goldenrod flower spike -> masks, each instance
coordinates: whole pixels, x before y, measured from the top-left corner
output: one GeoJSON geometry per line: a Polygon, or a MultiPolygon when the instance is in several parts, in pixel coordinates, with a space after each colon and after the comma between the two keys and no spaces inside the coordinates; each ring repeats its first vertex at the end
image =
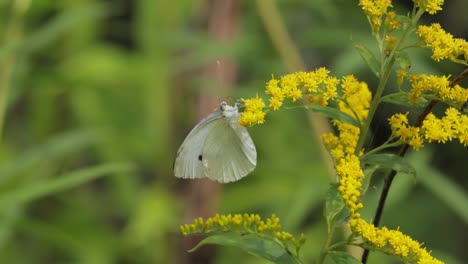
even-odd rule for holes
{"type": "Polygon", "coordinates": [[[418,6],[423,9],[430,14],[433,15],[439,11],[443,10],[442,9],[442,5],[444,4],[444,0],[413,0],[413,1],[417,7],[418,6]]]}
{"type": "Polygon", "coordinates": [[[439,61],[443,59],[449,59],[454,62],[463,64],[468,66],[468,43],[466,40],[459,38],[454,38],[451,34],[447,32],[437,23],[433,23],[432,25],[428,26],[419,26],[417,29],[417,33],[422,41],[426,46],[431,48],[433,53],[432,57],[435,61],[439,61]]]}
{"type": "Polygon", "coordinates": [[[272,239],[275,239],[287,247],[290,242],[296,249],[296,253],[305,241],[305,237],[302,233],[297,239],[290,233],[282,230],[282,227],[280,223],[280,219],[274,214],[264,221],[258,214],[244,214],[233,214],[235,215],[227,214],[218,214],[205,220],[201,218],[194,219],[193,223],[180,226],[180,232],[185,236],[193,234],[204,234],[230,232],[236,232],[242,234],[254,234],[272,239]]]}
{"type": "Polygon", "coordinates": [[[264,112],[265,104],[262,98],[258,97],[258,94],[255,98],[249,99],[241,99],[241,100],[244,104],[245,108],[244,112],[242,112],[240,117],[238,121],[240,125],[246,126],[250,126],[256,124],[263,124],[265,121],[265,117],[266,113],[264,112]]]}
{"type": "Polygon", "coordinates": [[[426,249],[422,247],[422,244],[399,231],[400,230],[391,230],[385,227],[378,228],[362,219],[350,219],[350,225],[353,231],[361,236],[364,240],[364,245],[369,248],[377,249],[382,252],[400,257],[405,263],[430,264],[442,264],[443,262],[432,257],[426,249]]]}

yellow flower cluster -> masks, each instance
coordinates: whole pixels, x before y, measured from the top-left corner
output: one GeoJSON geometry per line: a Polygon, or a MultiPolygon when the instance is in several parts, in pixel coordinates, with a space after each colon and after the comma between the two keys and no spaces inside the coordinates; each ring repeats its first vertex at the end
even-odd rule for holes
{"type": "Polygon", "coordinates": [[[258,94],[255,98],[247,99],[241,99],[244,105],[245,109],[241,114],[238,121],[242,126],[250,126],[256,124],[263,124],[265,121],[265,117],[266,113],[264,112],[265,104],[262,98],[258,97],[258,94]]]}
{"type": "Polygon", "coordinates": [[[333,99],[337,96],[336,87],[339,82],[337,78],[329,76],[329,71],[323,67],[311,72],[298,72],[282,76],[279,80],[272,78],[267,84],[265,93],[270,95],[269,106],[272,110],[277,110],[282,106],[284,99],[289,99],[294,102],[303,97],[304,94],[309,95],[309,102],[316,102],[321,105],[327,105],[329,100],[333,99]]]}
{"type": "MultiPolygon", "coordinates": [[[[360,128],[337,120],[333,120],[333,124],[338,128],[338,137],[332,133],[322,135],[322,139],[325,145],[329,150],[332,156],[336,161],[336,171],[339,178],[339,185],[338,189],[347,207],[352,218],[359,218],[360,214],[356,212],[364,206],[359,201],[364,174],[361,169],[359,157],[354,154],[359,136],[360,128]]],[[[370,105],[371,97],[371,93],[366,83],[360,82],[352,75],[348,75],[343,77],[341,81],[341,96],[338,105],[338,109],[342,112],[354,117],[361,122],[367,117],[370,105]]]]}
{"type": "MultiPolygon", "coordinates": [[[[367,117],[371,99],[371,93],[366,83],[364,82],[359,82],[353,75],[349,75],[342,78],[340,87],[342,95],[338,104],[338,107],[340,111],[354,117],[357,120],[362,123],[365,118],[367,117]]],[[[349,154],[354,153],[359,137],[360,129],[350,124],[336,120],[332,121],[339,131],[339,136],[334,135],[333,133],[329,133],[322,135],[322,140],[332,156],[337,161],[349,154]]]]}
{"type": "MultiPolygon", "coordinates": [[[[372,27],[374,33],[380,32],[379,31],[382,24],[382,18],[387,12],[388,8],[393,6],[392,5],[391,0],[359,0],[359,4],[364,12],[368,17],[370,23],[372,27]]],[[[391,15],[389,19],[392,19],[391,15]]],[[[390,23],[388,24],[392,24],[394,23],[390,23]]]]}
{"type": "Polygon", "coordinates": [[[423,139],[423,135],[422,135],[419,127],[412,126],[408,125],[408,121],[407,117],[408,113],[404,114],[398,113],[391,116],[388,120],[392,130],[395,137],[400,137],[402,141],[409,144],[413,149],[417,150],[422,147],[424,142],[423,139]]]}
{"type": "Polygon", "coordinates": [[[444,4],[444,0],[413,0],[415,4],[416,5],[423,9],[427,12],[432,15],[442,10],[442,5],[444,4]]]}
{"type": "Polygon", "coordinates": [[[443,59],[449,59],[454,62],[463,64],[468,66],[468,42],[461,38],[455,38],[449,33],[444,30],[438,23],[435,23],[430,26],[418,26],[417,33],[424,44],[432,49],[432,57],[435,61],[439,61],[443,59]],[[463,60],[458,58],[463,55],[463,60]]]}
{"type": "Polygon", "coordinates": [[[391,230],[385,227],[377,228],[372,224],[362,219],[357,211],[363,207],[363,204],[358,202],[361,195],[360,189],[364,178],[364,174],[361,169],[359,159],[357,156],[351,154],[340,160],[336,168],[337,173],[340,178],[340,182],[339,191],[342,196],[349,211],[351,218],[349,222],[354,235],[359,236],[364,240],[366,247],[373,248],[382,252],[400,257],[405,263],[438,264],[442,262],[432,257],[417,241],[397,230],[391,230]]]}
{"type": "Polygon", "coordinates": [[[349,223],[353,231],[361,235],[368,247],[377,249],[385,253],[400,257],[405,263],[432,264],[442,264],[443,262],[432,257],[428,251],[417,241],[397,230],[391,230],[385,227],[378,228],[362,219],[352,219],[349,223]]]}
{"type": "Polygon", "coordinates": [[[403,114],[399,113],[395,114],[389,118],[389,122],[394,135],[400,138],[403,142],[407,143],[416,150],[422,147],[425,139],[429,143],[436,141],[439,143],[444,143],[454,139],[458,139],[460,143],[467,147],[468,143],[468,116],[461,113],[456,109],[450,106],[445,112],[445,116],[440,119],[437,118],[434,114],[430,113],[423,122],[421,128],[408,125],[407,113],[403,114]]]}
{"type": "Polygon", "coordinates": [[[362,208],[363,208],[363,204],[358,201],[361,195],[360,191],[362,186],[362,182],[364,178],[364,174],[360,166],[360,162],[358,157],[352,154],[350,154],[340,160],[336,167],[336,171],[339,178],[339,185],[338,189],[347,207],[352,218],[360,218],[360,215],[357,211],[362,208]]]}
{"type": "MultiPolygon", "coordinates": [[[[338,131],[337,135],[331,133],[322,135],[322,140],[336,162],[336,171],[339,178],[339,191],[352,219],[350,223],[355,236],[361,236],[369,247],[373,247],[384,252],[398,256],[411,263],[442,263],[435,259],[418,243],[397,230],[390,230],[386,228],[379,229],[362,219],[359,212],[363,205],[360,201],[364,175],[359,158],[363,150],[357,156],[355,152],[361,128],[338,120],[331,120],[338,131]]],[[[285,99],[289,99],[293,102],[307,95],[309,102],[325,106],[332,101],[337,104],[338,109],[363,124],[368,115],[372,95],[366,83],[358,81],[353,75],[344,76],[341,80],[329,75],[329,71],[324,68],[311,72],[300,72],[286,75],[278,79],[273,78],[267,83],[266,92],[270,96],[269,103],[269,109],[278,110],[282,105],[285,99]]],[[[289,233],[282,231],[278,220],[274,215],[264,223],[258,215],[216,215],[205,222],[200,218],[192,224],[182,226],[181,231],[184,235],[195,233],[204,233],[234,230],[243,233],[261,233],[283,242],[290,241],[295,245],[299,245],[303,238],[296,239],[289,233]]],[[[411,92],[414,97],[429,93],[442,99],[459,103],[467,99],[460,87],[449,88],[447,78],[438,78],[422,75],[407,76],[406,71],[398,71],[399,86],[407,78],[413,85],[411,92]],[[443,92],[448,89],[449,93],[443,92]]],[[[423,132],[429,129],[431,123],[434,127],[435,122],[428,122],[427,127],[417,128],[408,126],[407,114],[398,114],[393,116],[389,120],[395,135],[408,142],[415,148],[422,146],[424,137],[430,141],[423,132]]],[[[242,99],[246,108],[238,122],[244,125],[250,125],[264,122],[264,111],[265,103],[258,97],[250,99],[242,99]],[[260,118],[255,117],[256,113],[260,118]]],[[[458,137],[461,142],[468,142],[467,132],[468,120],[454,109],[449,111],[445,123],[451,122],[450,130],[452,137],[458,137]]],[[[395,41],[390,39],[386,42],[395,41]]]]}
{"type": "Polygon", "coordinates": [[[401,25],[401,23],[400,21],[396,19],[396,13],[392,11],[387,13],[385,19],[384,23],[386,27],[390,32],[394,30],[399,29],[401,25]]]}
{"type": "Polygon", "coordinates": [[[193,234],[206,234],[216,232],[237,232],[243,234],[255,234],[272,239],[277,239],[286,246],[290,241],[298,250],[302,246],[305,241],[305,237],[303,233],[297,239],[290,233],[282,230],[279,218],[274,214],[264,222],[258,214],[243,214],[238,214],[230,215],[218,214],[205,220],[200,217],[195,219],[193,223],[180,226],[180,232],[185,236],[193,234]]]}
{"type": "MultiPolygon", "coordinates": [[[[304,96],[308,96],[309,102],[325,106],[332,100],[337,97],[337,87],[339,80],[335,77],[329,75],[329,71],[325,68],[320,68],[311,72],[298,72],[282,76],[279,80],[273,77],[267,84],[265,92],[270,96],[269,101],[269,108],[272,110],[277,110],[282,106],[285,99],[288,99],[294,102],[300,99],[304,96]]],[[[242,99],[245,106],[245,111],[240,114],[239,123],[244,126],[250,126],[256,124],[260,124],[264,123],[266,114],[264,110],[265,104],[262,98],[257,97],[249,99],[242,99]]]]}
{"type": "Polygon", "coordinates": [[[465,146],[468,146],[468,116],[460,113],[458,110],[450,106],[445,112],[445,116],[439,119],[434,115],[430,113],[423,122],[422,129],[423,134],[424,132],[424,138],[429,142],[436,141],[440,143],[445,143],[446,141],[450,141],[455,138],[459,140],[459,142],[465,146]]]}
{"type": "Polygon", "coordinates": [[[411,85],[411,89],[408,95],[408,99],[413,102],[418,102],[423,95],[427,95],[431,97],[431,99],[436,99],[446,103],[450,105],[454,105],[459,107],[468,100],[468,89],[464,88],[459,85],[455,85],[454,87],[450,87],[448,77],[444,76],[438,76],[432,75],[420,74],[418,75],[410,75],[408,78],[411,85]]]}

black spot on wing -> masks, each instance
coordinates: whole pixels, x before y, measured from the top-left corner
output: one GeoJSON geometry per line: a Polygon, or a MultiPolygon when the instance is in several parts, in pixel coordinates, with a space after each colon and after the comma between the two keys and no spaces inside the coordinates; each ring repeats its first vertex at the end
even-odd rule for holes
{"type": "Polygon", "coordinates": [[[198,160],[201,161],[203,160],[203,157],[201,153],[198,157],[198,160]]]}

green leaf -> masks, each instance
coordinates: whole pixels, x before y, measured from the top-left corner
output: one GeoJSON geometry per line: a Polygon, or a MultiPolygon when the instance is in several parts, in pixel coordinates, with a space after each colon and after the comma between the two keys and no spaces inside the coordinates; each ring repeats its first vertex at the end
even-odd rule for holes
{"type": "Polygon", "coordinates": [[[397,51],[395,55],[396,60],[400,67],[401,68],[407,70],[411,67],[411,61],[409,56],[406,52],[402,51],[397,51]]]}
{"type": "Polygon", "coordinates": [[[295,263],[299,263],[281,244],[269,239],[260,237],[254,234],[243,235],[235,233],[224,233],[222,234],[212,235],[206,238],[188,252],[192,252],[204,245],[209,244],[214,244],[226,246],[233,246],[241,249],[255,256],[263,258],[279,264],[295,263]]]}
{"type": "Polygon", "coordinates": [[[79,130],[64,133],[53,137],[43,144],[34,147],[12,160],[3,164],[0,168],[0,184],[3,184],[9,180],[35,166],[49,162],[63,157],[71,153],[79,151],[83,148],[95,144],[104,138],[95,130],[79,130]]]}
{"type": "Polygon", "coordinates": [[[52,20],[46,24],[40,27],[34,32],[28,34],[21,42],[15,43],[11,43],[7,46],[1,49],[0,50],[0,60],[12,53],[16,52],[19,54],[30,53],[35,52],[45,47],[49,44],[55,41],[75,27],[83,23],[89,23],[95,20],[100,19],[111,14],[110,10],[112,10],[107,4],[91,4],[89,5],[85,5],[79,8],[75,8],[71,11],[64,12],[59,14],[52,20]]]}
{"type": "Polygon", "coordinates": [[[396,19],[401,22],[403,30],[404,29],[405,29],[409,26],[411,25],[411,20],[409,16],[398,15],[397,14],[396,19]]]}
{"type": "Polygon", "coordinates": [[[363,170],[365,176],[362,184],[362,191],[361,189],[362,194],[364,194],[366,193],[371,181],[373,175],[377,170],[380,167],[377,165],[368,165],[367,163],[363,170]]]}
{"type": "Polygon", "coordinates": [[[357,127],[360,127],[360,123],[355,119],[351,116],[347,114],[342,112],[335,108],[325,106],[311,105],[307,105],[306,107],[315,112],[323,114],[328,117],[334,119],[338,120],[342,122],[350,124],[357,127]]]}
{"type": "Polygon", "coordinates": [[[380,73],[379,72],[379,62],[375,56],[369,49],[364,46],[360,44],[355,42],[354,46],[357,50],[364,61],[375,75],[379,78],[380,73]]]}
{"type": "Polygon", "coordinates": [[[26,203],[53,193],[60,192],[80,185],[86,182],[107,175],[129,171],[134,168],[131,164],[125,163],[111,163],[75,171],[38,183],[22,186],[15,190],[0,194],[0,207],[14,205],[22,203],[26,203]]]}
{"type": "Polygon", "coordinates": [[[341,196],[338,190],[338,184],[334,183],[331,183],[326,196],[325,208],[324,212],[328,227],[328,231],[332,229],[336,220],[336,216],[342,211],[345,206],[345,205],[341,196]]]}
{"type": "Polygon", "coordinates": [[[402,157],[394,154],[390,154],[386,153],[387,154],[374,154],[364,157],[365,158],[361,161],[366,164],[374,164],[384,168],[388,168],[397,171],[398,173],[402,173],[409,174],[414,176],[416,175],[416,171],[412,165],[402,157]]]}
{"type": "Polygon", "coordinates": [[[328,251],[328,256],[337,264],[360,264],[361,262],[352,256],[346,253],[347,252],[334,251],[330,251],[329,253],[328,251]]]}
{"type": "Polygon", "coordinates": [[[428,104],[428,100],[422,96],[418,99],[418,102],[415,102],[409,101],[407,93],[399,92],[395,93],[394,93],[383,96],[379,101],[408,107],[409,106],[420,108],[424,108],[428,104]]]}

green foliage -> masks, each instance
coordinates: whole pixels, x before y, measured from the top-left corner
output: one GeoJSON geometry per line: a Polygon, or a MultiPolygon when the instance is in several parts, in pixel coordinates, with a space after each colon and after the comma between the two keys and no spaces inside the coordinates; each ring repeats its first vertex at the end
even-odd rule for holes
{"type": "Polygon", "coordinates": [[[384,154],[372,154],[364,157],[361,161],[365,164],[374,165],[381,168],[394,170],[399,173],[410,174],[408,175],[416,176],[416,170],[410,162],[408,162],[405,158],[398,155],[386,153],[384,154]]]}
{"type": "MultiPolygon", "coordinates": [[[[187,222],[188,206],[199,201],[191,196],[192,188],[173,178],[172,163],[178,145],[197,118],[198,95],[246,97],[262,90],[268,77],[289,72],[279,57],[252,1],[239,1],[237,39],[228,42],[215,40],[205,28],[209,10],[199,1],[104,1],[91,0],[59,1],[46,0],[34,1],[0,1],[0,113],[2,121],[0,146],[0,262],[16,264],[29,263],[181,263],[192,245],[181,247],[178,225],[187,222]],[[212,61],[227,57],[237,64],[238,77],[231,92],[219,92],[225,85],[206,77],[201,67],[212,61]]],[[[301,259],[307,264],[316,258],[326,237],[326,225],[341,225],[340,202],[332,190],[326,204],[327,221],[322,218],[323,202],[329,183],[317,143],[313,138],[307,115],[301,111],[289,111],[271,117],[264,126],[250,130],[259,154],[258,166],[254,173],[241,182],[223,187],[216,201],[221,212],[255,212],[265,216],[275,212],[283,221],[284,228],[296,234],[303,231],[308,239],[301,249],[301,259]]],[[[346,40],[351,38],[358,43],[368,43],[369,39],[365,20],[354,1],[277,1],[277,5],[295,43],[299,48],[307,65],[325,65],[335,72],[366,76],[368,70],[360,57],[371,51],[356,52],[346,40]]],[[[411,227],[412,232],[427,235],[422,240],[455,259],[466,259],[466,252],[458,247],[464,239],[459,230],[465,226],[452,220],[461,218],[466,223],[466,195],[457,186],[466,186],[464,152],[454,146],[436,152],[451,153],[460,152],[458,164],[440,165],[433,178],[417,179],[418,185],[404,184],[406,192],[399,198],[408,200],[408,208],[390,207],[385,219],[391,224],[406,226],[400,221],[402,215],[411,214],[417,206],[432,200],[431,209],[411,216],[415,222],[424,224],[411,227]],[[435,219],[440,226],[452,226],[444,234],[428,232],[428,219],[435,219]]],[[[294,258],[274,241],[251,236],[246,240],[239,236],[235,246],[272,261],[294,258]],[[267,255],[260,247],[268,247],[267,255]]],[[[249,255],[232,254],[218,247],[214,263],[259,263],[249,255]]],[[[423,55],[411,53],[411,63],[426,65],[425,72],[454,72],[453,66],[443,64],[431,69],[423,55]]],[[[318,112],[350,124],[357,122],[353,118],[321,107],[318,112]]],[[[381,100],[398,105],[407,105],[403,98],[384,96],[381,100]]],[[[330,258],[337,262],[347,258],[331,251],[330,258]]],[[[378,255],[377,263],[392,263],[393,259],[378,255]]],[[[369,182],[370,193],[381,182],[369,182]]],[[[463,23],[448,23],[463,29],[463,23]]],[[[387,123],[385,116],[375,124],[387,123]]]]}
{"type": "Polygon", "coordinates": [[[357,120],[351,116],[338,110],[338,109],[330,107],[313,105],[309,105],[311,106],[307,106],[307,108],[312,110],[313,111],[324,115],[332,119],[335,119],[340,121],[344,123],[351,124],[351,125],[359,127],[361,125],[359,120],[357,120]]]}
{"type": "Polygon", "coordinates": [[[362,263],[352,256],[349,255],[344,252],[336,251],[330,251],[329,254],[330,258],[337,264],[355,264],[362,263]]]}
{"type": "Polygon", "coordinates": [[[227,234],[212,235],[204,239],[188,252],[192,252],[196,250],[200,247],[207,244],[214,244],[226,246],[233,246],[243,250],[255,256],[260,257],[279,264],[288,264],[297,263],[297,261],[283,246],[283,245],[273,240],[267,238],[263,238],[253,234],[239,235],[241,234],[225,233],[227,234]]]}
{"type": "Polygon", "coordinates": [[[337,223],[340,224],[338,220],[345,220],[337,218],[344,208],[345,206],[341,197],[338,191],[338,184],[331,184],[327,193],[327,195],[325,201],[325,207],[324,214],[328,227],[328,232],[331,232],[337,223]]]}

